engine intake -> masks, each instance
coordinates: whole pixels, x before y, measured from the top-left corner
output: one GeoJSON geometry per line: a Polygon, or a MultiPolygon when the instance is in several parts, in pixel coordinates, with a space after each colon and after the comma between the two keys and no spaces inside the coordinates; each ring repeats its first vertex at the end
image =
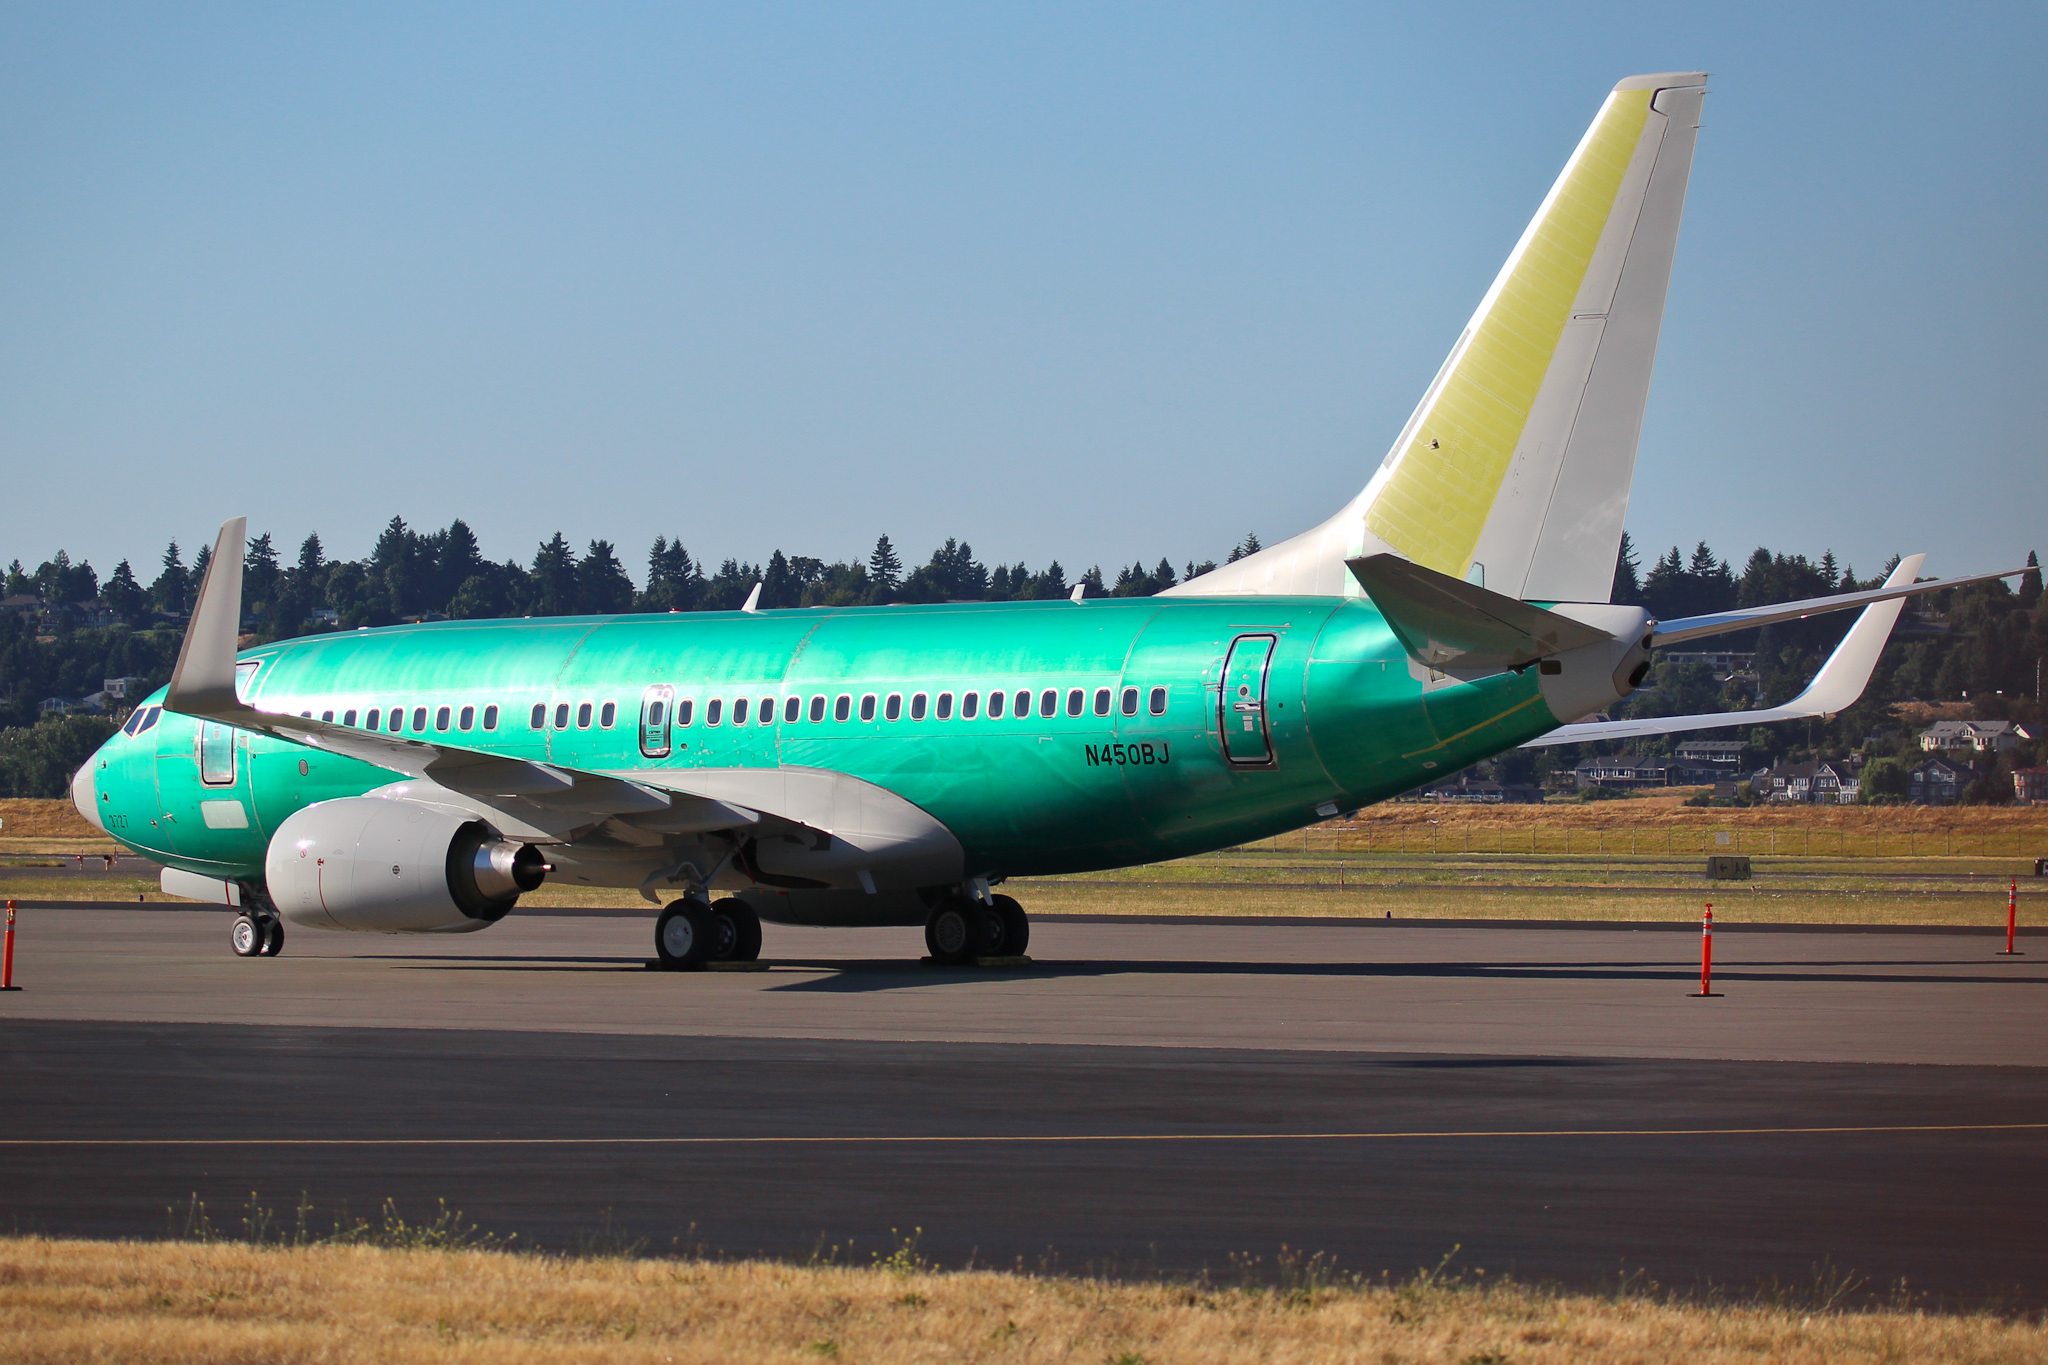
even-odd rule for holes
{"type": "Polygon", "coordinates": [[[384,933],[463,932],[481,929],[505,916],[521,894],[539,886],[550,869],[538,847],[506,841],[466,812],[399,799],[352,797],[317,803],[284,820],[268,845],[265,867],[268,892],[285,920],[306,927],[384,933]]]}

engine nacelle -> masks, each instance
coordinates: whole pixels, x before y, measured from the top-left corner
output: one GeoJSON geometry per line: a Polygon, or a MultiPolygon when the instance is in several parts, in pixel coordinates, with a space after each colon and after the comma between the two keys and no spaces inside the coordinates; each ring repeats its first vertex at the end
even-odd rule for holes
{"type": "Polygon", "coordinates": [[[285,920],[299,926],[350,931],[394,933],[463,932],[484,928],[507,914],[522,892],[537,888],[549,869],[537,847],[505,841],[468,813],[400,799],[353,797],[317,803],[286,818],[269,843],[265,864],[268,894],[285,920]]]}

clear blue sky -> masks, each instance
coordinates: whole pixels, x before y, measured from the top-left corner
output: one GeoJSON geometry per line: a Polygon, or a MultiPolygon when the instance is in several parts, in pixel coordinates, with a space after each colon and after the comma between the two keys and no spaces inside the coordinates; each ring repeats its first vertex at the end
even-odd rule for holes
{"type": "Polygon", "coordinates": [[[915,562],[956,534],[988,561],[1090,563],[1220,556],[1248,530],[1270,542],[1321,519],[1366,480],[1611,83],[1632,72],[1705,68],[1713,75],[1629,520],[1639,543],[1838,551],[1867,575],[1892,551],[1930,550],[1930,572],[2005,567],[2041,544],[2048,404],[2048,126],[2038,97],[2048,6],[1690,4],[1167,6],[7,6],[0,15],[0,557],[132,557],[146,582],[167,537],[192,547],[243,511],[289,549],[316,528],[334,555],[361,556],[393,512],[424,528],[466,517],[492,557],[526,559],[549,532],[612,539],[637,578],[654,535],[677,535],[702,558],[864,554],[883,531],[915,562]]]}

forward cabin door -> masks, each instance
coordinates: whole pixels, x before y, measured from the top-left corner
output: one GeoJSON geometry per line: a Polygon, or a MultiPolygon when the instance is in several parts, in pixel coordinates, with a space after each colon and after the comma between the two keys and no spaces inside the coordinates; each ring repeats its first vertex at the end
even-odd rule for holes
{"type": "Polygon", "coordinates": [[[1219,700],[1221,733],[1226,757],[1233,766],[1272,766],[1273,758],[1267,714],[1267,686],[1269,666],[1277,638],[1271,634],[1239,636],[1232,644],[1224,664],[1219,700]]]}

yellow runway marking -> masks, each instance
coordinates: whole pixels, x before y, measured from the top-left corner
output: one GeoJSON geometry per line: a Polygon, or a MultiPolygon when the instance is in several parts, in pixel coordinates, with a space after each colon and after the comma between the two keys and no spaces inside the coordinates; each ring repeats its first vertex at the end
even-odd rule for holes
{"type": "Polygon", "coordinates": [[[774,1145],[817,1145],[1103,1143],[1362,1141],[1437,1139],[1691,1137],[2024,1132],[2048,1130],[2048,1122],[1990,1124],[1858,1125],[1700,1128],[1548,1130],[1406,1130],[1329,1132],[1140,1134],[713,1136],[470,1138],[102,1138],[0,1139],[3,1148],[67,1146],[120,1147],[432,1147],[774,1145]]]}

